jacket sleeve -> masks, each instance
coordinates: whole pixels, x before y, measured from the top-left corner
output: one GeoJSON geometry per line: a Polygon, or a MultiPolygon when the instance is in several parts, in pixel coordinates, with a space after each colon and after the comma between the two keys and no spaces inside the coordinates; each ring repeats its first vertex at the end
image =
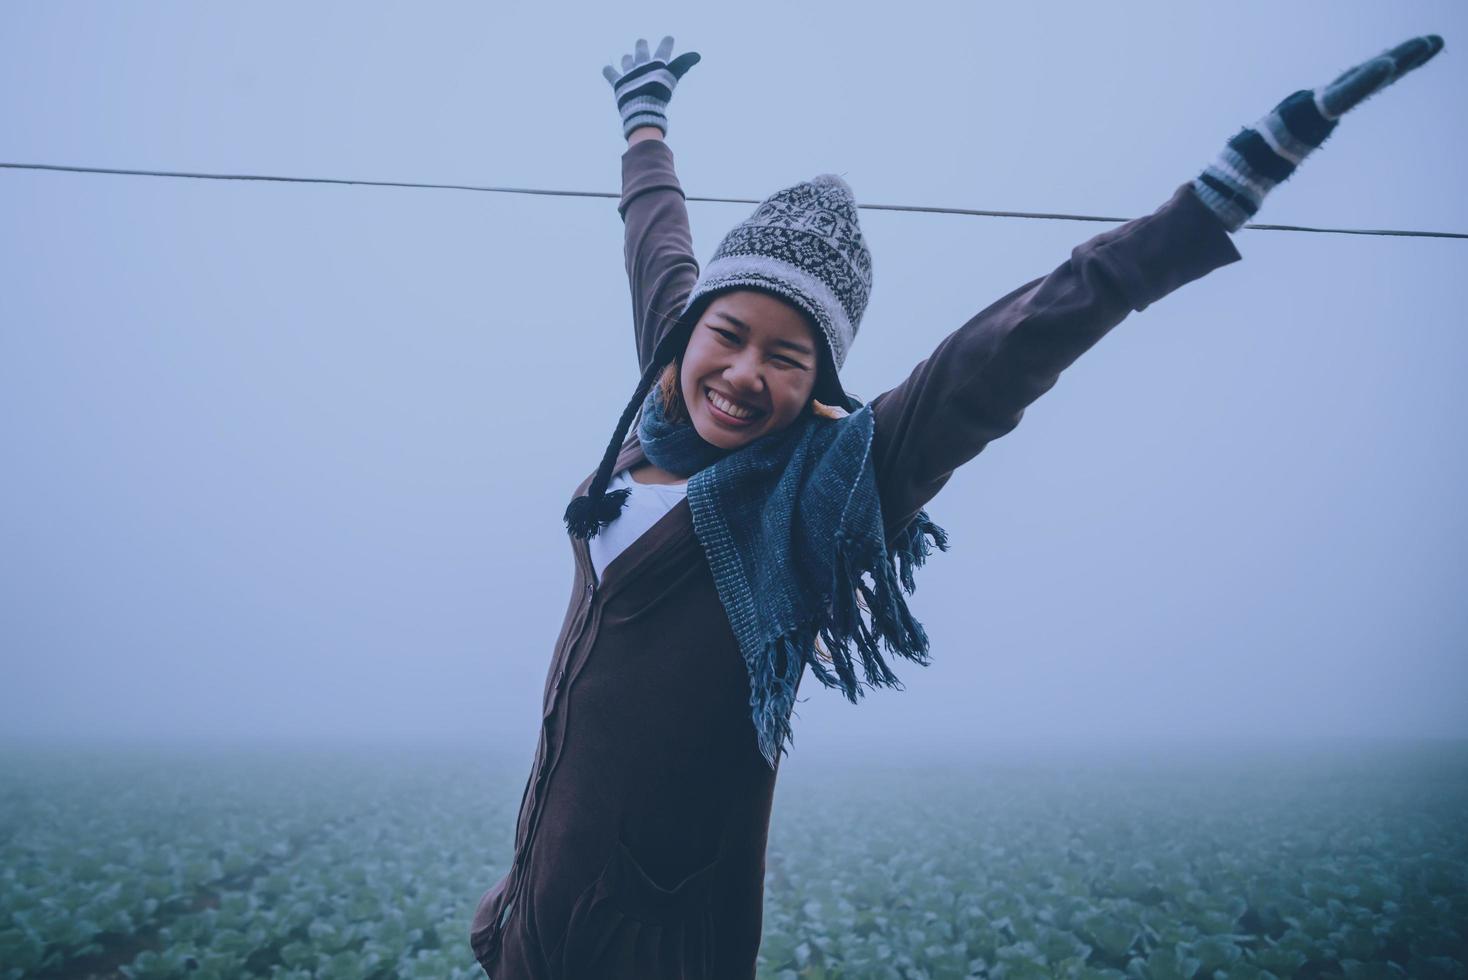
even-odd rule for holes
{"type": "Polygon", "coordinates": [[[978,455],[987,444],[1016,428],[1026,408],[1055,384],[1060,373],[1132,311],[1139,311],[1179,287],[1241,257],[1223,225],[1184,183],[1158,211],[1107,230],[1074,248],[1069,259],[1049,274],[1022,285],[980,312],[945,339],[901,384],[873,398],[874,434],[873,457],[888,539],[938,493],[958,466],[978,455]]]}
{"type": "Polygon", "coordinates": [[[622,194],[618,208],[624,222],[625,236],[624,254],[631,295],[639,371],[645,370],[664,331],[678,318],[700,272],[693,251],[689,221],[683,192],[675,173],[672,151],[662,139],[648,139],[629,146],[622,156],[622,194]]]}

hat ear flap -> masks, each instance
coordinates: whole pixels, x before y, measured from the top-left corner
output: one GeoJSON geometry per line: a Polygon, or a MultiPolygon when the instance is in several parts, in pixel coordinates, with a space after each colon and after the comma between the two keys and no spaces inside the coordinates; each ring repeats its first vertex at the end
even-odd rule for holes
{"type": "Polygon", "coordinates": [[[841,409],[848,412],[855,411],[861,404],[843,389],[826,338],[817,330],[817,347],[818,371],[816,384],[812,394],[814,398],[825,405],[841,409]]]}
{"type": "Polygon", "coordinates": [[[680,313],[674,322],[659,339],[654,349],[653,358],[663,366],[681,357],[693,332],[705,309],[718,293],[712,292],[696,298],[680,313]]]}

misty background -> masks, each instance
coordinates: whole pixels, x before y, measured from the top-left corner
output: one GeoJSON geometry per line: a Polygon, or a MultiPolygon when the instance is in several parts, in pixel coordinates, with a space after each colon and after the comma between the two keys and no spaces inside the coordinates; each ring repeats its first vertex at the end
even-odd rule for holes
{"type": "MultiPolygon", "coordinates": [[[[573,558],[561,516],[575,486],[593,470],[638,377],[616,199],[159,178],[0,169],[0,649],[0,736],[11,741],[448,743],[532,758],[546,669],[569,597],[573,558]]],[[[1153,210],[1279,100],[1411,36],[1435,31],[1448,43],[1437,59],[1349,113],[1331,139],[1265,201],[1260,222],[1468,232],[1463,176],[1468,9],[1458,2],[1241,4],[924,3],[808,6],[759,1],[691,10],[687,5],[377,4],[9,3],[0,8],[0,162],[618,192],[624,139],[602,66],[665,34],[703,55],[672,98],[669,140],[687,194],[758,198],[823,171],[842,173],[863,203],[1139,216],[1153,210]]],[[[870,693],[858,707],[812,681],[804,684],[792,748],[898,752],[1030,743],[1468,735],[1468,478],[1464,242],[1243,230],[1233,239],[1244,257],[1122,322],[927,506],[952,543],[919,572],[911,606],[931,635],[932,667],[895,664],[907,690],[870,693]]],[[[949,333],[1014,286],[1048,272],[1107,224],[862,211],[875,287],[842,380],[863,401],[898,383],[949,333]]],[[[692,202],[689,209],[700,262],[754,205],[692,202]]]]}

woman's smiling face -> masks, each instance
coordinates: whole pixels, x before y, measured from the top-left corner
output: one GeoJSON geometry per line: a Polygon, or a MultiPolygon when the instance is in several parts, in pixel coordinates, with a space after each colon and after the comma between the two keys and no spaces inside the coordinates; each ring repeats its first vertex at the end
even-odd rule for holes
{"type": "Polygon", "coordinates": [[[785,428],[801,414],[812,398],[818,372],[817,341],[807,316],[790,303],[757,290],[735,290],[714,297],[691,332],[684,354],[679,378],[681,394],[697,432],[705,441],[725,449],[736,449],[764,435],[785,428]]]}

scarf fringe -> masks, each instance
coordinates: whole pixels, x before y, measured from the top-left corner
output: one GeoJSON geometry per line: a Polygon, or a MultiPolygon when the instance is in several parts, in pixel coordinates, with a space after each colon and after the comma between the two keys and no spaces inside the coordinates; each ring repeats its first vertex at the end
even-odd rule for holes
{"type": "Polygon", "coordinates": [[[834,591],[824,615],[783,633],[770,641],[763,662],[749,665],[752,680],[751,701],[760,751],[773,769],[777,757],[794,738],[790,723],[800,671],[807,663],[823,686],[839,689],[854,704],[865,692],[856,674],[853,643],[868,687],[904,688],[883,657],[880,646],[919,665],[929,666],[927,633],[908,608],[903,594],[915,591],[914,570],[923,566],[934,546],[942,552],[948,549],[947,533],[921,512],[901,533],[890,554],[882,543],[864,553],[854,553],[858,542],[844,536],[838,539],[834,591]],[[837,674],[834,678],[813,652],[818,634],[837,674]],[[860,615],[864,604],[871,625],[860,615]],[[869,586],[862,576],[870,576],[874,585],[869,586]]]}
{"type": "Polygon", "coordinates": [[[793,733],[790,721],[793,711],[796,686],[808,654],[804,648],[811,640],[802,638],[803,631],[791,631],[776,638],[769,643],[768,655],[758,664],[748,664],[751,681],[751,707],[758,744],[761,753],[772,769],[777,767],[777,755],[785,751],[785,746],[793,743],[793,733]]]}

